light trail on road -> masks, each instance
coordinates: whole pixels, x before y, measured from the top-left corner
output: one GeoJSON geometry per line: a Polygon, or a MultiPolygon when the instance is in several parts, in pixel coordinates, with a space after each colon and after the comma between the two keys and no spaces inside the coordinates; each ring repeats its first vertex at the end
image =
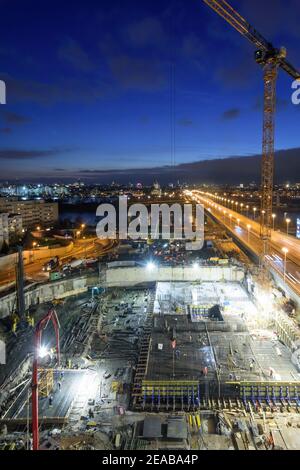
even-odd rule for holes
{"type": "MultiPolygon", "coordinates": [[[[196,190],[185,192],[187,197],[191,198],[193,202],[197,202],[203,204],[205,209],[220,223],[224,226],[232,233],[251,251],[260,258],[263,251],[263,242],[260,236],[260,225],[256,222],[242,214],[235,211],[215,201],[212,195],[196,190]]],[[[288,235],[278,232],[272,230],[270,245],[270,252],[266,259],[269,265],[284,281],[288,285],[300,296],[300,240],[288,235]],[[284,258],[282,248],[287,248],[286,268],[284,271],[284,258]]]]}
{"type": "MultiPolygon", "coordinates": [[[[102,240],[94,239],[85,243],[75,244],[73,250],[66,255],[60,257],[60,261],[63,263],[74,257],[80,258],[81,257],[98,257],[108,253],[116,246],[116,240],[102,240]]],[[[25,275],[28,280],[41,282],[48,279],[42,271],[42,266],[54,256],[53,255],[41,260],[37,260],[24,266],[25,275]]],[[[1,270],[0,277],[0,287],[15,283],[15,266],[1,270]]]]}

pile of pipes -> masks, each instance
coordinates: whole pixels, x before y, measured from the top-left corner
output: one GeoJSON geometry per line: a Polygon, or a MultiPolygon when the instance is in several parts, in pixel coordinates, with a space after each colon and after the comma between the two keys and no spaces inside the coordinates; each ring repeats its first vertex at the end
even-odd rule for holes
{"type": "Polygon", "coordinates": [[[82,355],[84,351],[86,344],[90,338],[90,332],[91,323],[97,309],[98,304],[91,306],[84,306],[81,311],[80,316],[73,320],[71,327],[68,332],[63,338],[62,345],[62,352],[74,355],[82,355]]]}
{"type": "Polygon", "coordinates": [[[106,346],[101,356],[102,359],[109,358],[125,358],[129,360],[136,360],[138,356],[138,337],[134,334],[129,334],[128,331],[123,331],[119,330],[114,332],[112,336],[110,337],[106,346]]]}

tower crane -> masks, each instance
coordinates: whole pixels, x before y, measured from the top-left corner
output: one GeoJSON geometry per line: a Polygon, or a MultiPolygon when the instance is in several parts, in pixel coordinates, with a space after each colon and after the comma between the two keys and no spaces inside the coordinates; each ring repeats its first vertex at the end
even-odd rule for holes
{"type": "Polygon", "coordinates": [[[254,28],[230,5],[224,0],[202,0],[242,35],[254,44],[256,48],[255,57],[256,62],[263,67],[264,87],[264,105],[263,128],[262,158],[261,181],[261,207],[260,232],[264,247],[263,257],[268,253],[268,247],[271,236],[272,218],[273,182],[274,172],[274,136],[275,122],[276,100],[276,84],[279,67],[289,74],[295,80],[300,79],[300,72],[286,60],[287,52],[284,47],[277,49],[268,41],[254,28]]]}

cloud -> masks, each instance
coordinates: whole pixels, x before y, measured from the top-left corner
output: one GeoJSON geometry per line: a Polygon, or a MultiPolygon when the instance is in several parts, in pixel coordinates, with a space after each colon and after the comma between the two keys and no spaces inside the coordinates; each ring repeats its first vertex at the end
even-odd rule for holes
{"type": "Polygon", "coordinates": [[[41,149],[32,149],[32,150],[12,148],[6,149],[0,149],[0,160],[25,160],[43,158],[51,157],[59,155],[66,152],[69,152],[74,149],[65,148],[41,149]]]}
{"type": "Polygon", "coordinates": [[[8,127],[3,127],[5,128],[0,128],[0,133],[6,134],[10,134],[12,131],[12,129],[8,127]]]}
{"type": "Polygon", "coordinates": [[[146,115],[142,116],[139,119],[139,123],[143,125],[148,125],[150,122],[150,117],[146,115]]]}
{"type": "Polygon", "coordinates": [[[184,118],[179,120],[178,121],[178,125],[182,126],[183,127],[191,127],[193,125],[193,121],[190,119],[184,118]]]}
{"type": "Polygon", "coordinates": [[[160,21],[156,18],[152,17],[146,17],[141,20],[134,23],[128,26],[126,30],[126,34],[131,44],[136,47],[159,46],[165,44],[168,39],[160,21]]]}
{"type": "MultiPolygon", "coordinates": [[[[114,179],[125,184],[131,179],[137,179],[147,184],[152,182],[157,179],[164,184],[174,179],[191,183],[195,183],[237,184],[242,182],[246,183],[254,181],[260,183],[261,161],[261,155],[253,155],[249,156],[239,156],[210,160],[205,160],[188,163],[180,164],[175,167],[167,166],[147,168],[134,168],[123,170],[114,170],[82,169],[76,172],[77,177],[81,177],[86,178],[91,181],[99,181],[100,177],[104,181],[109,182],[114,179]]],[[[275,152],[275,183],[281,183],[287,181],[295,182],[300,171],[300,148],[294,148],[275,152]]]]}
{"type": "Polygon", "coordinates": [[[87,53],[86,53],[78,42],[71,38],[67,38],[62,46],[58,49],[58,57],[77,69],[84,72],[88,72],[94,69],[96,67],[90,59],[87,53]]]}
{"type": "Polygon", "coordinates": [[[205,67],[204,62],[205,64],[204,58],[206,58],[206,54],[204,45],[198,36],[194,33],[190,33],[183,38],[182,43],[180,50],[181,56],[196,65],[198,69],[203,70],[205,67]]]}
{"type": "Polygon", "coordinates": [[[241,110],[237,108],[233,108],[226,110],[222,115],[222,119],[225,120],[231,120],[235,119],[240,116],[241,112],[241,110]]]}
{"type": "Polygon", "coordinates": [[[150,91],[160,89],[166,84],[166,78],[163,63],[155,59],[149,59],[135,58],[124,54],[124,55],[115,56],[108,61],[113,75],[120,85],[126,89],[136,89],[144,91],[150,91]]]}
{"type": "Polygon", "coordinates": [[[61,79],[54,83],[39,82],[34,80],[20,80],[8,74],[0,73],[0,78],[6,82],[10,100],[16,102],[33,102],[45,105],[54,104],[60,102],[88,102],[108,96],[112,91],[112,85],[106,81],[102,81],[98,78],[94,79],[61,79]]]}
{"type": "Polygon", "coordinates": [[[300,7],[299,0],[286,0],[283,2],[280,0],[264,0],[263,2],[260,0],[240,0],[239,13],[243,14],[249,22],[269,40],[272,42],[273,37],[288,33],[291,36],[298,38],[300,37],[299,23],[300,7]]]}
{"type": "MultiPolygon", "coordinates": [[[[249,51],[245,53],[242,57],[234,51],[231,52],[234,54],[234,61],[228,63],[227,61],[217,68],[215,76],[217,80],[222,82],[224,85],[235,88],[238,87],[242,89],[252,86],[253,81],[256,77],[260,70],[259,68],[253,59],[249,51]]],[[[221,58],[221,59],[223,63],[223,58],[221,58]]]]}
{"type": "MultiPolygon", "coordinates": [[[[146,184],[150,184],[156,179],[163,184],[178,180],[193,184],[205,183],[212,184],[229,184],[248,183],[254,181],[260,184],[261,162],[261,154],[247,156],[243,155],[239,156],[229,156],[226,158],[217,158],[213,160],[206,160],[196,161],[189,163],[183,163],[176,166],[158,166],[147,168],[136,167],[128,169],[93,169],[87,168],[75,169],[65,168],[67,169],[57,168],[44,174],[40,172],[35,173],[31,170],[26,173],[25,171],[19,173],[18,177],[25,179],[25,172],[27,181],[36,180],[40,182],[44,180],[49,180],[57,181],[58,177],[61,181],[70,181],[76,178],[80,178],[92,183],[95,182],[104,184],[109,183],[113,180],[126,184],[130,181],[141,181],[146,184]]],[[[300,171],[300,148],[293,148],[275,152],[275,183],[283,183],[287,181],[296,182],[300,171]]],[[[4,179],[9,179],[16,176],[15,164],[13,177],[7,173],[4,179]]]]}
{"type": "Polygon", "coordinates": [[[5,122],[9,124],[22,124],[30,121],[31,120],[30,118],[23,115],[18,114],[14,112],[3,110],[4,111],[1,110],[0,114],[5,122]]]}

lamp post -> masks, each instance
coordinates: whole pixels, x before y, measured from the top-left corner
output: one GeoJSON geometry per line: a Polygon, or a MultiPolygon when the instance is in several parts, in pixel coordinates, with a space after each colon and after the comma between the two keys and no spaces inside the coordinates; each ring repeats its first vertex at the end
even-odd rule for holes
{"type": "Polygon", "coordinates": [[[286,270],[287,258],[287,254],[289,250],[285,247],[283,247],[282,250],[284,254],[284,277],[283,275],[284,279],[284,283],[285,282],[286,274],[286,270]]]}
{"type": "Polygon", "coordinates": [[[239,226],[240,223],[240,219],[238,217],[237,222],[238,228],[240,225],[239,226]]]}
{"type": "Polygon", "coordinates": [[[276,214],[273,213],[272,215],[273,225],[273,232],[275,229],[275,224],[276,214]]]}
{"type": "Polygon", "coordinates": [[[254,216],[254,221],[256,218],[256,214],[257,208],[255,207],[253,208],[254,216]]]}
{"type": "Polygon", "coordinates": [[[34,261],[35,255],[34,257],[35,251],[35,249],[37,245],[37,242],[34,241],[32,244],[32,262],[34,261]]]}
{"type": "Polygon", "coordinates": [[[250,235],[251,225],[249,224],[247,224],[248,234],[248,244],[250,240],[250,235]]]}
{"type": "Polygon", "coordinates": [[[262,217],[262,225],[264,226],[265,212],[265,210],[263,210],[261,211],[262,217]]]}
{"type": "Polygon", "coordinates": [[[291,221],[291,219],[289,218],[286,219],[287,229],[287,236],[289,233],[289,225],[291,221]]]}

